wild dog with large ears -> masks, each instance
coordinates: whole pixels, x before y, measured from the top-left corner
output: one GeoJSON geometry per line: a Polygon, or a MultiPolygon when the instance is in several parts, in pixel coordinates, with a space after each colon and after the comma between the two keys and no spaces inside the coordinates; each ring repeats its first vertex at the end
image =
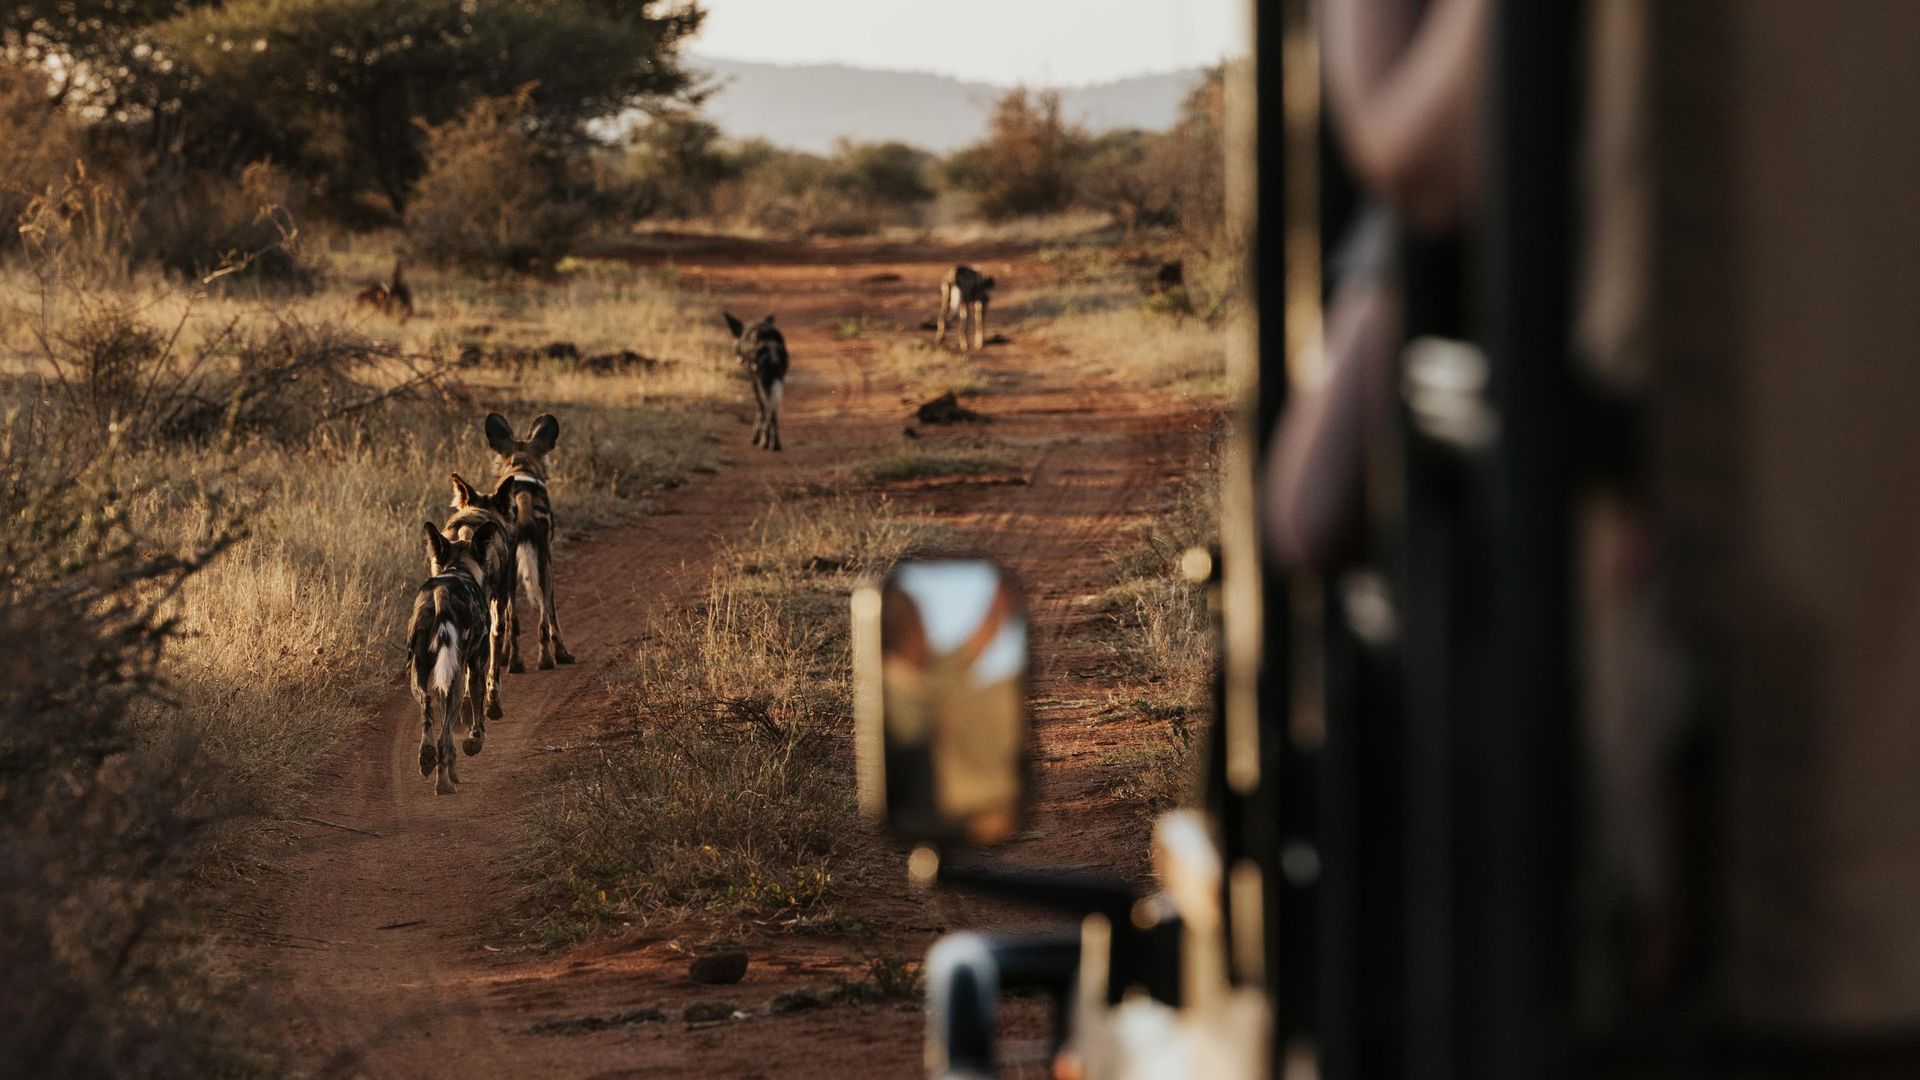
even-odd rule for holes
{"type": "MultiPolygon", "coordinates": [[[[513,509],[510,497],[511,482],[503,479],[491,494],[481,494],[456,472],[451,474],[454,514],[446,521],[445,532],[451,539],[469,541],[480,558],[490,617],[489,647],[484,719],[499,719],[502,715],[499,699],[499,682],[508,662],[508,635],[518,574],[514,528],[510,523],[513,509]]],[[[484,720],[475,723],[475,737],[484,741],[484,720]]]]}
{"type": "MultiPolygon", "coordinates": [[[[458,780],[453,734],[464,708],[484,694],[489,622],[482,570],[475,543],[483,547],[494,525],[481,525],[472,540],[450,540],[430,521],[423,524],[432,575],[418,588],[409,625],[409,665],[413,692],[421,706],[423,729],[419,761],[423,777],[438,772],[436,793],[453,794],[458,780]],[[437,703],[441,724],[438,740],[432,737],[437,703]]],[[[472,711],[475,730],[463,743],[466,754],[478,754],[485,736],[478,708],[472,711]]]]}
{"type": "MultiPolygon", "coordinates": [[[[575,661],[560,637],[551,571],[551,557],[554,523],[547,483],[546,456],[555,448],[560,432],[559,422],[550,414],[542,414],[533,421],[524,438],[516,439],[508,421],[496,412],[486,416],[485,431],[489,446],[497,453],[500,487],[495,490],[512,510],[508,515],[516,530],[516,558],[518,578],[535,610],[540,636],[539,668],[544,669],[575,661]]],[[[518,646],[519,628],[515,604],[509,630],[509,671],[523,672],[518,646]]]]}
{"type": "Polygon", "coordinates": [[[995,282],[993,276],[983,275],[972,267],[963,264],[955,266],[942,281],[940,305],[936,318],[935,347],[942,346],[950,319],[960,323],[963,347],[970,351],[984,348],[986,339],[986,316],[995,282]]]}
{"type": "Polygon", "coordinates": [[[774,325],[774,315],[770,314],[749,326],[730,313],[722,312],[727,325],[736,339],[736,355],[753,384],[758,412],[752,443],[777,452],[781,449],[778,421],[778,412],[784,396],[784,383],[789,365],[788,354],[783,335],[774,325]]]}

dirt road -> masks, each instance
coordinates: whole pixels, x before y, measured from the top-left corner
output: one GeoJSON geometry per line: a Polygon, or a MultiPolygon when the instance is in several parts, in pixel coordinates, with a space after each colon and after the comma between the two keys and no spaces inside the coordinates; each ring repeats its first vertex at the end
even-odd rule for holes
{"type": "MultiPolygon", "coordinates": [[[[311,824],[288,827],[270,893],[232,916],[260,978],[302,1074],[381,1077],[740,1076],[919,1075],[921,1016],[910,1002],[838,1006],[773,1015],[765,1007],[775,994],[856,974],[870,955],[917,956],[939,929],[1005,916],[953,896],[906,896],[904,886],[848,902],[871,929],[855,936],[768,933],[749,942],[754,964],[743,984],[712,989],[688,981],[684,948],[699,926],[656,928],[559,954],[536,951],[513,933],[508,914],[518,889],[512,851],[543,782],[607,712],[602,673],[638,640],[652,611],[703,586],[717,541],[744,528],[776,496],[806,487],[865,454],[902,445],[909,405],[870,360],[900,334],[917,333],[942,273],[961,253],[854,245],[756,246],[674,254],[672,262],[743,316],[777,311],[795,361],[782,428],[787,450],[775,456],[748,447],[746,387],[721,469],[664,495],[644,519],[566,547],[556,570],[563,622],[578,665],[509,677],[484,755],[464,762],[461,793],[437,799],[416,771],[416,708],[401,688],[325,763],[311,824]],[[698,1002],[738,1007],[744,1018],[688,1022],[683,1010],[698,1002]],[[835,334],[840,321],[862,316],[873,329],[851,337],[835,334]]],[[[1122,529],[1162,505],[1164,485],[1190,463],[1209,416],[1194,405],[1121,387],[1101,372],[1100,357],[1074,356],[1023,335],[1020,285],[1048,272],[1016,250],[964,253],[1004,283],[994,329],[1011,337],[977,360],[1000,376],[1005,390],[977,403],[996,418],[989,430],[925,430],[922,439],[993,440],[1030,460],[1022,483],[920,482],[888,488],[895,502],[941,516],[976,550],[1004,561],[1027,585],[1034,604],[1040,793],[1022,857],[1140,869],[1146,825],[1138,809],[1112,797],[1099,763],[1103,749],[1135,734],[1127,720],[1102,719],[1113,658],[1088,632],[1098,617],[1081,601],[1099,588],[1122,529]]]]}

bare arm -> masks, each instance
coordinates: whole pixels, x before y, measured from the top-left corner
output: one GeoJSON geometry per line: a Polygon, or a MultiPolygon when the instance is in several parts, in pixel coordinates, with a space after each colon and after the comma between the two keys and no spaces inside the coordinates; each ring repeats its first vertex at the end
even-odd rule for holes
{"type": "Polygon", "coordinates": [[[1470,194],[1478,184],[1480,165],[1479,111],[1487,61],[1487,0],[1432,0],[1423,6],[1415,0],[1325,0],[1321,7],[1321,32],[1330,102],[1342,143],[1358,176],[1418,226],[1443,229],[1471,215],[1470,194]]]}

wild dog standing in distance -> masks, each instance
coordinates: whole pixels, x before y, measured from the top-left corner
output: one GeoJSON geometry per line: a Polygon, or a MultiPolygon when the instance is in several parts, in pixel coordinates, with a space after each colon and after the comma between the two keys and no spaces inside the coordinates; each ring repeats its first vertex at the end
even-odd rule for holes
{"type": "MultiPolygon", "coordinates": [[[[575,661],[560,637],[551,571],[551,559],[554,522],[547,486],[546,456],[554,449],[561,431],[556,417],[544,413],[534,420],[525,439],[515,439],[509,421],[495,412],[485,419],[485,432],[489,445],[497,453],[500,485],[496,490],[516,531],[516,562],[519,581],[535,611],[540,637],[539,667],[544,670],[575,661]]],[[[509,672],[523,672],[518,646],[519,626],[517,602],[509,606],[509,672]]]]}
{"type": "Polygon", "coordinates": [[[403,260],[396,259],[392,272],[391,283],[370,283],[355,296],[358,303],[371,307],[384,314],[403,319],[410,318],[414,312],[411,291],[403,277],[403,260]]]}
{"type": "Polygon", "coordinates": [[[950,318],[960,322],[963,344],[969,350],[983,348],[985,343],[986,314],[995,280],[990,276],[984,276],[970,266],[958,265],[951,270],[942,282],[940,305],[936,318],[936,346],[943,344],[950,318]]]}
{"type": "MultiPolygon", "coordinates": [[[[412,688],[421,706],[423,729],[419,760],[422,776],[438,772],[436,790],[441,795],[455,792],[458,781],[453,733],[464,703],[473,703],[483,694],[488,644],[489,619],[481,564],[474,542],[448,539],[431,521],[424,524],[432,575],[418,589],[408,629],[412,688]],[[436,702],[440,708],[441,728],[437,741],[432,737],[436,702]]],[[[484,727],[476,722],[476,731],[463,743],[467,755],[478,754],[484,738],[484,727]]],[[[493,525],[482,525],[475,536],[483,547],[493,525]]]]}
{"type": "Polygon", "coordinates": [[[787,348],[782,334],[774,325],[774,316],[770,314],[748,326],[732,314],[723,312],[726,323],[736,339],[736,355],[752,381],[759,413],[754,432],[753,445],[776,451],[781,449],[778,414],[784,395],[784,383],[789,365],[787,348]]]}
{"type": "MultiPolygon", "coordinates": [[[[499,702],[499,682],[509,660],[507,653],[512,604],[518,578],[517,553],[512,524],[511,481],[503,478],[490,495],[483,495],[453,472],[452,476],[454,515],[447,520],[445,531],[450,538],[470,543],[480,559],[489,612],[489,641],[484,718],[497,720],[503,716],[499,702]]],[[[475,739],[484,741],[484,719],[475,723],[475,739]]]]}

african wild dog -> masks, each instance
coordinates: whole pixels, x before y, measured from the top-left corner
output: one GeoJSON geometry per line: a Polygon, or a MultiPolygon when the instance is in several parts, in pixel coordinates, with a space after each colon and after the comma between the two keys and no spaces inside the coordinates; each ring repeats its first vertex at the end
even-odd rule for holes
{"type": "MultiPolygon", "coordinates": [[[[511,491],[512,481],[503,479],[490,495],[483,495],[456,474],[452,473],[454,515],[445,522],[448,537],[473,543],[481,563],[490,616],[490,643],[486,679],[485,718],[498,720],[502,715],[499,700],[499,682],[507,663],[508,633],[517,581],[517,546],[513,539],[511,491]]],[[[484,720],[476,725],[476,737],[484,740],[484,720]]]]}
{"type": "Polygon", "coordinates": [[[995,282],[993,277],[982,275],[969,265],[958,265],[951,270],[942,282],[940,305],[936,318],[936,346],[943,344],[950,318],[961,322],[963,345],[970,350],[984,347],[987,309],[995,282]]]}
{"type": "MultiPolygon", "coordinates": [[[[502,499],[516,533],[516,559],[518,578],[535,610],[540,636],[539,667],[544,670],[575,661],[560,637],[551,571],[554,522],[547,486],[546,456],[555,448],[560,431],[557,419],[548,413],[536,417],[524,439],[515,439],[509,421],[495,412],[486,416],[485,432],[489,445],[497,453],[500,484],[495,494],[502,499]]],[[[517,602],[509,606],[508,671],[523,672],[518,646],[519,627],[517,602]]]]}
{"type": "Polygon", "coordinates": [[[789,363],[787,350],[783,335],[774,325],[774,316],[770,314],[748,326],[732,314],[723,312],[726,323],[736,339],[736,355],[753,384],[758,412],[752,443],[777,452],[781,449],[778,419],[789,363]]]}
{"type": "Polygon", "coordinates": [[[410,318],[414,312],[410,287],[404,282],[402,260],[396,259],[392,272],[392,283],[375,282],[368,285],[357,294],[356,302],[373,308],[381,313],[403,319],[410,318]]]}
{"type": "MultiPolygon", "coordinates": [[[[441,795],[455,792],[458,781],[452,731],[462,715],[463,701],[469,705],[483,694],[488,648],[489,616],[478,547],[484,547],[491,524],[478,527],[475,542],[448,539],[430,520],[424,526],[432,575],[417,590],[409,627],[410,665],[413,691],[421,706],[423,729],[419,760],[423,777],[438,771],[436,790],[441,795]],[[432,737],[436,701],[440,707],[441,727],[437,741],[432,737]]],[[[473,709],[474,730],[462,744],[467,755],[479,753],[485,736],[478,708],[473,709]]]]}

